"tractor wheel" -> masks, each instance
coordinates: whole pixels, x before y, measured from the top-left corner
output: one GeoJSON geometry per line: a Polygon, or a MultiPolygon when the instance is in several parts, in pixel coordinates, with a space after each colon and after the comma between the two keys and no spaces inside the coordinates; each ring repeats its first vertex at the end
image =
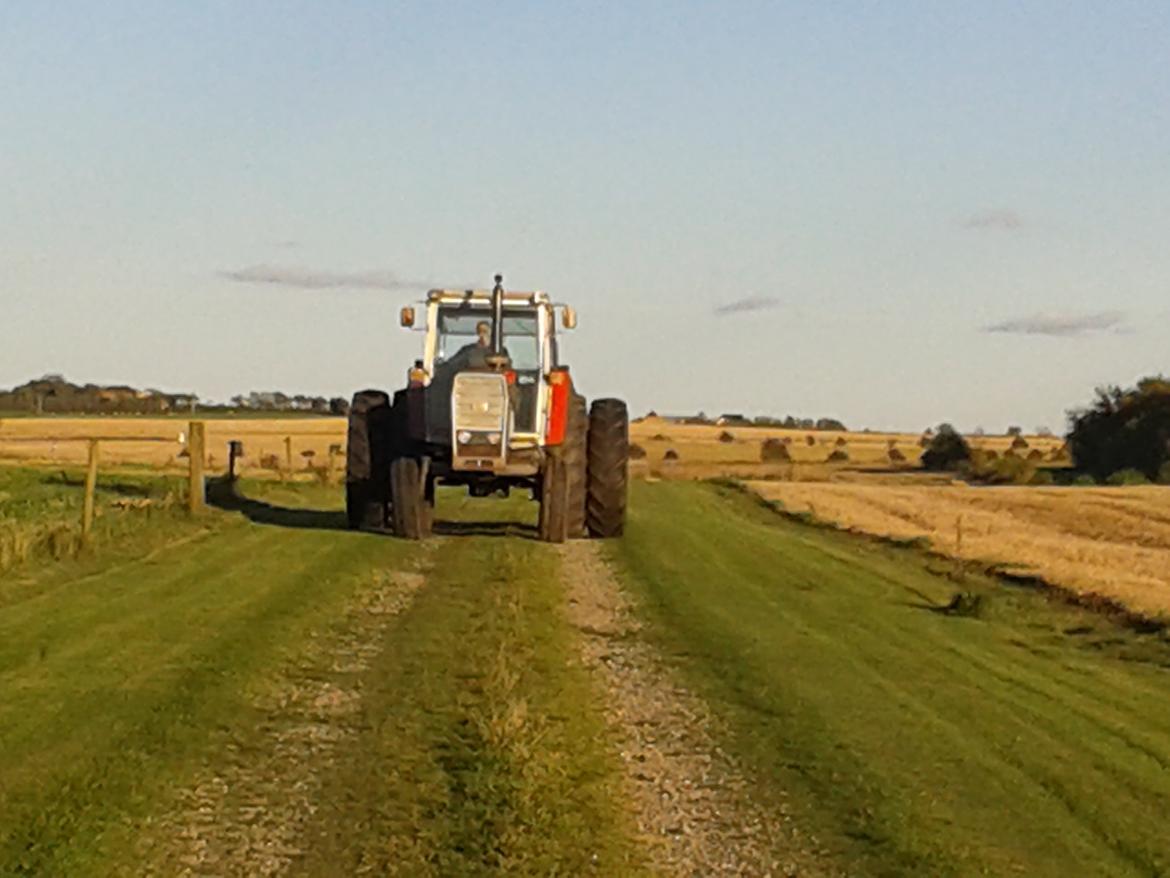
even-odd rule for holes
{"type": "Polygon", "coordinates": [[[419,540],[430,536],[432,518],[430,505],[427,501],[425,484],[419,460],[412,457],[397,457],[390,464],[391,501],[394,530],[399,537],[411,540],[419,540]]]}
{"type": "Polygon", "coordinates": [[[585,397],[575,394],[571,398],[566,434],[561,452],[563,456],[568,484],[567,513],[567,534],[569,539],[586,537],[587,465],[587,445],[588,423],[587,405],[585,397]]]}
{"type": "Polygon", "coordinates": [[[539,538],[545,542],[562,543],[568,538],[569,511],[568,506],[569,495],[568,470],[559,450],[550,453],[544,464],[541,481],[541,497],[539,517],[539,538]]]}
{"type": "Polygon", "coordinates": [[[389,396],[381,391],[368,390],[355,393],[348,418],[346,458],[346,501],[347,525],[352,529],[366,528],[381,529],[387,524],[386,457],[386,427],[390,412],[389,396]]]}
{"type": "Polygon", "coordinates": [[[589,534],[594,537],[608,538],[620,536],[624,530],[626,514],[628,481],[628,412],[625,402],[617,399],[601,399],[593,402],[590,412],[588,434],[588,465],[586,519],[589,534]]]}

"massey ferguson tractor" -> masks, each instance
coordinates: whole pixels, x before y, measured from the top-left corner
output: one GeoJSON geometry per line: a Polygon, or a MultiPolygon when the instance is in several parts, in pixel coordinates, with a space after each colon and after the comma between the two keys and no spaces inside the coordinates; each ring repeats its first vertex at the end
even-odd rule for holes
{"type": "MultiPolygon", "coordinates": [[[[598,398],[588,407],[559,356],[556,317],[559,310],[563,329],[574,329],[577,317],[571,307],[554,304],[544,292],[504,292],[502,276],[496,275],[494,290],[431,290],[425,299],[426,331],[423,354],[408,371],[407,387],[390,395],[371,389],[355,393],[349,416],[346,491],[348,527],[392,532],[403,538],[417,540],[431,535],[436,485],[465,486],[471,496],[508,495],[513,488],[528,490],[539,505],[540,539],[557,543],[576,537],[616,537],[623,532],[627,501],[628,413],[624,401],[598,398]]],[[[415,327],[416,308],[404,307],[399,318],[403,327],[415,327]]]]}

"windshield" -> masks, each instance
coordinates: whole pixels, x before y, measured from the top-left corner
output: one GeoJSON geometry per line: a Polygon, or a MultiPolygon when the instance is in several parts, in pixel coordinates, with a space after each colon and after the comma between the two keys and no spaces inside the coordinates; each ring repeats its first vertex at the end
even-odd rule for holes
{"type": "MultiPolygon", "coordinates": [[[[436,365],[449,359],[466,346],[477,344],[477,326],[481,323],[491,324],[490,310],[482,307],[455,307],[439,309],[437,343],[435,361],[436,365]]],[[[541,365],[537,315],[530,310],[505,309],[503,323],[503,344],[512,361],[512,367],[518,371],[539,370],[541,365]]]]}

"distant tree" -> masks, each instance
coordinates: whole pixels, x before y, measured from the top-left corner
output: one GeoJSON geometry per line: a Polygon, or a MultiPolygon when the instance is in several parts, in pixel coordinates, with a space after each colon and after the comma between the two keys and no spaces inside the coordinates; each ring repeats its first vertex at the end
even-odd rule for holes
{"type": "Polygon", "coordinates": [[[1104,481],[1121,470],[1135,470],[1151,481],[1158,478],[1165,463],[1170,460],[1170,380],[1159,376],[1142,379],[1134,388],[1126,390],[1116,387],[1098,388],[1096,399],[1087,408],[1070,412],[1070,429],[1068,443],[1076,466],[1086,471],[1099,481],[1104,481]]]}
{"type": "Polygon", "coordinates": [[[835,418],[819,418],[815,423],[814,429],[826,431],[847,431],[847,427],[840,421],[835,418]]]}
{"type": "Polygon", "coordinates": [[[950,423],[944,423],[938,427],[921,457],[922,466],[927,470],[938,471],[955,469],[961,464],[969,462],[971,458],[971,449],[961,434],[950,423]]]}
{"type": "Polygon", "coordinates": [[[1011,436],[1018,436],[1022,435],[1022,428],[1018,426],[1009,426],[1006,431],[1006,435],[1011,436]]]}
{"type": "Polygon", "coordinates": [[[330,399],[328,405],[330,414],[338,416],[347,416],[349,412],[349,401],[341,397],[335,397],[330,399]]]}

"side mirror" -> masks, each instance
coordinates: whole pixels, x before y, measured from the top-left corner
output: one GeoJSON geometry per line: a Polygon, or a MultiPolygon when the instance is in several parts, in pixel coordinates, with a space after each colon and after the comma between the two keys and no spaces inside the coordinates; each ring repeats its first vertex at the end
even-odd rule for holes
{"type": "Polygon", "coordinates": [[[562,325],[567,330],[571,330],[577,328],[577,316],[575,310],[570,306],[562,306],[562,325]]]}
{"type": "Polygon", "coordinates": [[[405,328],[410,328],[414,326],[415,322],[415,309],[411,306],[406,306],[400,309],[400,325],[405,328]]]}

